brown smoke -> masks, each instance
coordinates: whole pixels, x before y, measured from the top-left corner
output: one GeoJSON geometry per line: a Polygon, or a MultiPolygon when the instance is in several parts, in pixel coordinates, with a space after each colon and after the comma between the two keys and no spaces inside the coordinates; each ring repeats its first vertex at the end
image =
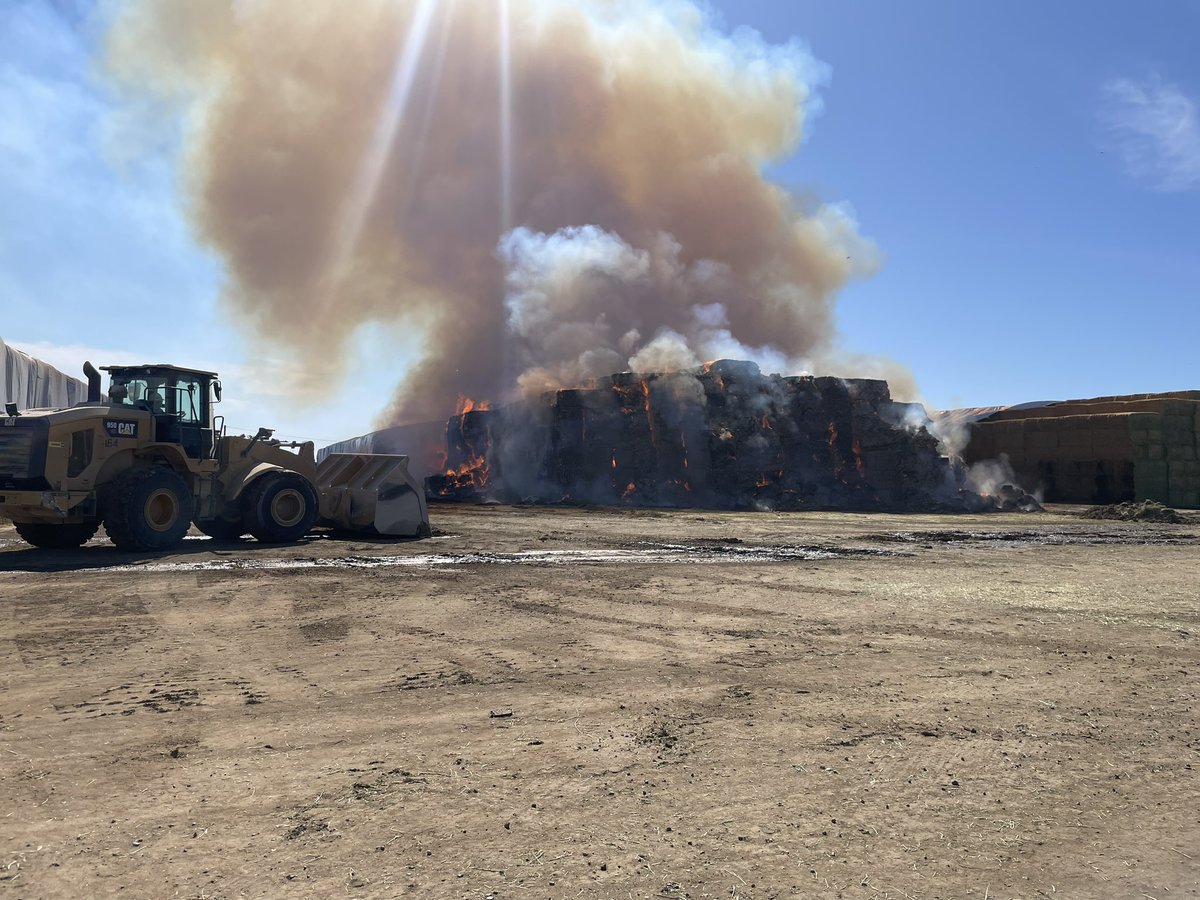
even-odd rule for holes
{"type": "Polygon", "coordinates": [[[389,419],[415,421],[446,417],[460,395],[494,401],[623,369],[677,367],[718,356],[752,356],[773,370],[819,366],[833,335],[833,297],[848,277],[872,267],[874,252],[836,208],[802,209],[787,191],[763,178],[762,167],[796,147],[818,67],[800,46],[769,47],[752,33],[721,36],[698,9],[680,0],[355,0],[353,4],[286,0],[126,0],[117,9],[107,47],[110,72],[131,94],[191,104],[186,181],[195,228],[228,265],[227,306],[266,339],[292,352],[307,365],[309,391],[342,377],[361,327],[420,328],[424,354],[398,388],[389,419]],[[503,34],[509,34],[510,76],[504,76],[503,34]],[[505,109],[511,109],[511,142],[505,141],[505,109]]]}

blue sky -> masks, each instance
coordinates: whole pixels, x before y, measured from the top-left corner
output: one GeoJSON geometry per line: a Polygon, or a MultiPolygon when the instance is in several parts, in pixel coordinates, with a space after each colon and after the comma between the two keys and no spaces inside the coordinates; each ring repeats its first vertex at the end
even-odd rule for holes
{"type": "MultiPolygon", "coordinates": [[[[727,27],[753,27],[774,43],[798,36],[829,69],[820,112],[795,157],[774,167],[775,178],[827,201],[848,203],[886,259],[879,273],[844,290],[839,306],[840,343],[849,351],[886,355],[912,368],[926,401],[940,407],[1200,387],[1195,355],[1200,309],[1200,3],[1164,0],[1153,4],[880,2],[726,0],[711,5],[727,27]]],[[[177,122],[138,130],[118,120],[91,69],[99,22],[89,1],[0,0],[0,337],[74,371],[85,354],[98,363],[160,359],[220,369],[227,383],[225,414],[240,429],[275,424],[284,434],[327,441],[364,431],[402,373],[403,357],[364,335],[365,373],[324,406],[301,411],[286,406],[286,366],[247,363],[244,341],[217,313],[222,267],[193,241],[181,211],[174,162],[177,122]]]]}
{"type": "Polygon", "coordinates": [[[812,186],[823,197],[851,202],[864,233],[875,240],[887,258],[879,274],[844,291],[838,319],[848,348],[890,355],[912,367],[925,397],[936,406],[985,405],[1031,400],[1200,387],[1195,340],[1200,324],[1200,3],[1106,4],[1062,2],[951,3],[947,2],[841,3],[740,1],[723,4],[727,20],[751,24],[772,41],[799,34],[831,69],[823,110],[800,153],[779,171],[788,182],[812,186]]]}

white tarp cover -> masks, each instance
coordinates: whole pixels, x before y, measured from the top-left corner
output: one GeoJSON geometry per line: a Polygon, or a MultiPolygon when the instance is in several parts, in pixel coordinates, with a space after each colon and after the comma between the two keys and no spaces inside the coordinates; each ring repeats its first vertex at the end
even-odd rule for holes
{"type": "Polygon", "coordinates": [[[19,409],[67,407],[87,399],[87,384],[65,374],[46,363],[8,345],[0,338],[0,404],[14,401],[19,409]]]}

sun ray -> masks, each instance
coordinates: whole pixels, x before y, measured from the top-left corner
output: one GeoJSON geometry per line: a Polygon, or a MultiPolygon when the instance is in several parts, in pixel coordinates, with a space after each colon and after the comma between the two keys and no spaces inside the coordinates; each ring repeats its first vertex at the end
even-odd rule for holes
{"type": "Polygon", "coordinates": [[[331,288],[335,290],[357,242],[377,192],[397,135],[403,124],[428,38],[430,24],[437,0],[419,0],[409,24],[403,48],[394,66],[388,94],[378,123],[365,152],[346,204],[342,223],[328,271],[332,281],[331,288]]]}
{"type": "Polygon", "coordinates": [[[500,23],[499,34],[500,45],[499,49],[500,69],[499,75],[500,105],[500,182],[501,231],[506,234],[513,226],[513,157],[511,55],[510,0],[499,0],[500,23]]]}
{"type": "Polygon", "coordinates": [[[405,176],[406,182],[397,214],[402,220],[412,206],[421,177],[427,143],[438,104],[450,36],[453,30],[458,0],[445,0],[441,8],[438,44],[433,61],[421,120],[405,176]]]}

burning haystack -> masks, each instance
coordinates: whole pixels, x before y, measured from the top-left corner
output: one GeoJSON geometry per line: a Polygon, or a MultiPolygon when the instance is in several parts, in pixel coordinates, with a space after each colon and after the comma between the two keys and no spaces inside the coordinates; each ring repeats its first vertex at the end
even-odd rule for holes
{"type": "Polygon", "coordinates": [[[661,374],[623,373],[600,379],[587,387],[546,393],[539,398],[495,409],[467,409],[447,422],[445,473],[426,480],[429,497],[464,501],[567,502],[641,506],[771,509],[917,510],[943,508],[985,508],[992,505],[964,488],[961,468],[939,453],[937,440],[923,427],[906,424],[925,418],[921,406],[892,401],[886,381],[829,377],[764,375],[753,362],[722,360],[694,370],[661,374]]]}

